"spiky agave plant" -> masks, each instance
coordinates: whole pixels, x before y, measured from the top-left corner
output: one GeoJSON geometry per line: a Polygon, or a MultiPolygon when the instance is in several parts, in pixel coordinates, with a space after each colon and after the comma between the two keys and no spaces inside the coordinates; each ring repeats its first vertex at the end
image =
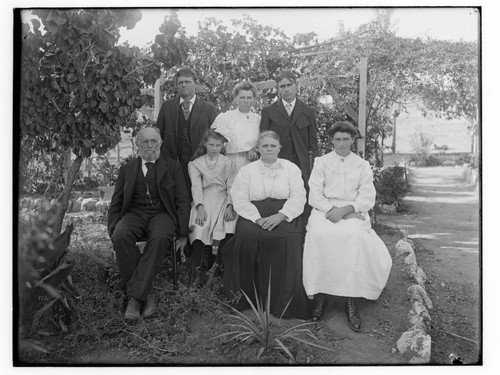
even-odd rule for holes
{"type": "MultiPolygon", "coordinates": [[[[333,351],[333,349],[316,343],[320,340],[307,327],[317,324],[316,322],[303,323],[293,326],[281,332],[277,332],[277,327],[272,327],[270,316],[271,284],[271,278],[270,276],[268,287],[267,300],[265,306],[259,297],[254,282],[255,301],[255,305],[251,300],[246,293],[242,290],[244,296],[251,307],[253,314],[253,319],[245,315],[230,305],[226,304],[236,315],[226,314],[232,319],[237,321],[227,325],[233,329],[229,332],[224,333],[213,338],[214,339],[225,337],[243,343],[250,343],[256,340],[260,345],[256,357],[260,358],[264,352],[266,353],[273,349],[284,351],[294,364],[296,363],[295,359],[289,348],[285,343],[286,340],[294,340],[303,344],[326,350],[333,351]]],[[[279,318],[280,321],[291,302],[291,298],[279,318]]]]}

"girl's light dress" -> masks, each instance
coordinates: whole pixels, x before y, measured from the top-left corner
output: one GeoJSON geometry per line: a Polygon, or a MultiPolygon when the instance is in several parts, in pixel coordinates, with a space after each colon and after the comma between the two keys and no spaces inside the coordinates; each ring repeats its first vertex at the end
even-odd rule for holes
{"type": "Polygon", "coordinates": [[[228,233],[234,233],[237,217],[233,220],[229,221],[224,220],[224,215],[227,205],[232,203],[231,197],[229,192],[235,177],[236,170],[231,160],[224,155],[220,154],[216,163],[211,162],[206,155],[201,156],[188,164],[188,169],[192,185],[192,189],[193,201],[190,215],[189,226],[190,231],[189,235],[190,243],[192,243],[196,240],[200,240],[206,245],[212,245],[214,240],[223,240],[228,233]],[[203,226],[196,225],[195,222],[197,212],[196,208],[198,204],[203,204],[208,218],[203,226]]]}

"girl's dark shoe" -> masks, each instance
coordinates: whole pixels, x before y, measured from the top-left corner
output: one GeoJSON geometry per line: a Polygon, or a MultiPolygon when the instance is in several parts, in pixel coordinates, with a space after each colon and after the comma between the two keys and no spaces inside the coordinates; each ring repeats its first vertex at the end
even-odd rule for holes
{"type": "Polygon", "coordinates": [[[356,306],[354,298],[347,297],[346,309],[346,313],[348,318],[349,327],[354,331],[358,333],[361,327],[361,322],[356,306]]]}
{"type": "Polygon", "coordinates": [[[207,278],[206,285],[210,285],[214,282],[215,278],[219,275],[221,268],[221,267],[218,263],[214,263],[211,269],[209,269],[206,273],[207,278]]]}
{"type": "Polygon", "coordinates": [[[315,306],[312,313],[312,321],[315,322],[319,320],[322,316],[324,311],[325,295],[320,293],[317,293],[315,297],[315,306]]]}

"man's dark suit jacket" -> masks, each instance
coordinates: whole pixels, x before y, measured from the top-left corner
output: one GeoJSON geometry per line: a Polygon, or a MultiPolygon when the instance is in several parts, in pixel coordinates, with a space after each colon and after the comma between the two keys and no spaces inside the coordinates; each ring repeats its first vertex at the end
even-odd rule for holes
{"type": "Polygon", "coordinates": [[[318,155],[318,144],[317,137],[316,118],[314,110],[298,99],[296,101],[291,120],[290,119],[281,99],[280,99],[263,109],[261,117],[260,127],[260,131],[271,130],[275,131],[280,137],[282,145],[288,142],[293,142],[299,160],[300,168],[306,185],[311,174],[312,162],[313,158],[318,155]]]}
{"type": "MultiPolygon", "coordinates": [[[[181,155],[177,155],[178,151],[178,137],[177,133],[178,129],[178,122],[180,107],[180,99],[177,95],[174,99],[164,102],[160,110],[157,120],[156,125],[159,129],[162,137],[163,142],[161,152],[162,156],[166,156],[178,161],[181,155]]],[[[217,115],[216,108],[211,104],[203,100],[197,96],[194,104],[191,110],[190,137],[193,154],[198,146],[204,132],[211,126],[217,115]]]]}
{"type": "MultiPolygon", "coordinates": [[[[176,229],[176,236],[188,237],[188,225],[190,210],[190,199],[188,195],[180,165],[173,160],[167,158],[159,157],[156,175],[157,186],[161,201],[172,219],[176,229]]],[[[116,226],[120,219],[129,211],[137,176],[140,168],[142,173],[141,158],[135,158],[120,168],[118,177],[108,212],[108,232],[111,237],[116,226]]]]}

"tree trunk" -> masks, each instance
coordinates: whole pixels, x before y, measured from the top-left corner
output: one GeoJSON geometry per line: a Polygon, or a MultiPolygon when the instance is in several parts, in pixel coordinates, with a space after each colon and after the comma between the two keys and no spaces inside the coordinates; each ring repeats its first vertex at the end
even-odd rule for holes
{"type": "Polygon", "coordinates": [[[384,163],[384,146],[385,136],[382,136],[381,139],[381,144],[380,161],[380,167],[383,167],[384,163]]]}
{"type": "Polygon", "coordinates": [[[57,165],[57,170],[53,175],[44,193],[44,197],[50,200],[50,198],[54,197],[55,199],[57,196],[57,181],[63,176],[65,168],[65,158],[59,158],[61,159],[57,159],[58,167],[57,165]]]}
{"type": "Polygon", "coordinates": [[[63,159],[64,173],[64,183],[67,184],[69,172],[71,167],[71,149],[68,149],[65,153],[65,155],[63,159]]]}
{"type": "Polygon", "coordinates": [[[79,171],[83,161],[83,156],[79,154],[73,162],[70,169],[68,170],[64,188],[63,192],[58,199],[60,205],[58,213],[58,216],[53,228],[54,233],[56,236],[61,233],[62,225],[66,212],[68,208],[69,199],[72,189],[74,181],[79,171]]]}
{"type": "Polygon", "coordinates": [[[396,154],[396,132],[397,126],[396,128],[397,123],[397,119],[398,115],[395,114],[393,118],[393,131],[392,148],[391,146],[393,154],[396,154]]]}

